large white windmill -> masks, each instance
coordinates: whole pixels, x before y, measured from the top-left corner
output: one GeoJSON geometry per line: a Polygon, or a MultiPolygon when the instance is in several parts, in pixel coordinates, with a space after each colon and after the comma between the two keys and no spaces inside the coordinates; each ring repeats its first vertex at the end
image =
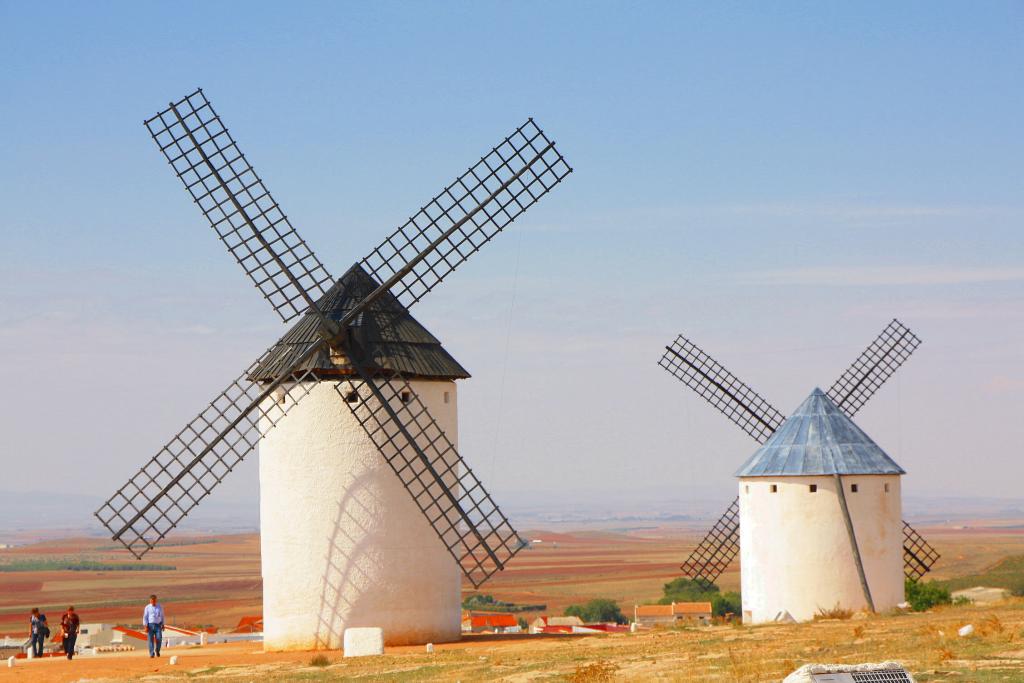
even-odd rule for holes
{"type": "Polygon", "coordinates": [[[756,623],[784,619],[809,620],[819,611],[834,608],[885,610],[904,601],[904,578],[915,581],[928,572],[940,555],[902,518],[900,477],[904,472],[851,418],[921,343],[900,321],[894,319],[826,393],[816,388],[788,419],[688,339],[680,336],[667,348],[659,364],[732,420],[762,445],[737,471],[739,495],[681,566],[685,576],[703,582],[714,582],[740,553],[744,623],[756,623]]]}
{"type": "Polygon", "coordinates": [[[265,649],[339,648],[346,627],[382,626],[388,644],[453,640],[460,633],[460,571],[476,587],[500,569],[523,546],[520,538],[457,451],[456,380],[470,376],[407,310],[573,170],[531,118],[508,136],[335,281],[291,225],[235,143],[200,89],[145,122],[152,137],[232,255],[285,323],[302,316],[278,342],[256,360],[95,513],[102,523],[138,558],[154,547],[254,449],[260,444],[260,499],[265,649]]]}

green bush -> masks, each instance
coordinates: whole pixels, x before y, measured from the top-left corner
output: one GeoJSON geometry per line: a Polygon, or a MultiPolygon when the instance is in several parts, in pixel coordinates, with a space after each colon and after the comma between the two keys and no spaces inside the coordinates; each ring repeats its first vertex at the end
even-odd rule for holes
{"type": "Polygon", "coordinates": [[[937,605],[952,604],[952,598],[949,590],[933,582],[913,582],[908,579],[905,583],[906,599],[913,611],[925,611],[937,605]]]}
{"type": "Polygon", "coordinates": [[[737,592],[729,592],[722,594],[716,594],[711,596],[711,602],[714,615],[721,617],[730,613],[736,615],[741,614],[742,605],[741,594],[737,592]]]}
{"type": "Polygon", "coordinates": [[[546,604],[517,604],[496,600],[492,595],[476,593],[468,596],[462,600],[462,608],[466,610],[507,612],[542,611],[547,608],[546,604]]]}
{"type": "Polygon", "coordinates": [[[663,585],[663,597],[658,600],[658,604],[670,604],[674,602],[711,602],[713,614],[717,616],[724,616],[729,613],[736,614],[741,614],[741,595],[737,592],[720,593],[719,587],[712,583],[696,581],[691,579],[681,577],[663,585]]]}
{"type": "Polygon", "coordinates": [[[679,602],[705,601],[710,599],[710,595],[719,593],[719,587],[713,583],[696,581],[691,579],[681,577],[663,585],[663,598],[659,599],[659,604],[669,604],[674,601],[679,602]]]}
{"type": "Polygon", "coordinates": [[[627,621],[616,602],[612,600],[599,598],[591,600],[583,605],[571,605],[563,612],[567,616],[576,616],[586,623],[604,623],[611,622],[621,624],[627,621]]]}
{"type": "Polygon", "coordinates": [[[87,560],[45,559],[20,559],[0,563],[0,572],[71,571],[100,571],[104,572],[125,571],[171,571],[176,570],[176,566],[136,562],[126,563],[106,563],[87,560]]]}

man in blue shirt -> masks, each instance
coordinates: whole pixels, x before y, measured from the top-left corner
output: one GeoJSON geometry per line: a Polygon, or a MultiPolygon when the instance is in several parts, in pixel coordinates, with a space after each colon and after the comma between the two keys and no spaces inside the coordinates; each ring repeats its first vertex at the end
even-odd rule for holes
{"type": "Polygon", "coordinates": [[[158,603],[156,594],[150,596],[150,601],[144,609],[143,624],[146,630],[150,657],[159,657],[162,641],[162,633],[164,626],[164,611],[162,606],[158,603]]]}
{"type": "Polygon", "coordinates": [[[31,612],[31,617],[30,621],[31,629],[31,641],[32,653],[34,657],[41,657],[43,654],[43,650],[46,638],[49,636],[49,630],[45,614],[42,614],[38,608],[33,608],[31,612]]]}

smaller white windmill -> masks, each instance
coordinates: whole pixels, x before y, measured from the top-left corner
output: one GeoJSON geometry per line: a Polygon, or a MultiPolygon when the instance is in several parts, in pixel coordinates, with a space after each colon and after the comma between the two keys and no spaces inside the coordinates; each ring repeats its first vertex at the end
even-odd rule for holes
{"type": "Polygon", "coordinates": [[[681,566],[686,576],[702,582],[714,582],[740,553],[744,623],[757,623],[784,619],[809,620],[820,610],[834,608],[881,610],[897,605],[904,600],[904,578],[916,581],[928,571],[940,555],[901,517],[900,475],[906,473],[850,419],[921,343],[900,321],[894,319],[826,393],[816,388],[788,419],[693,343],[681,336],[667,348],[659,364],[731,419],[762,445],[737,471],[740,494],[681,566]]]}

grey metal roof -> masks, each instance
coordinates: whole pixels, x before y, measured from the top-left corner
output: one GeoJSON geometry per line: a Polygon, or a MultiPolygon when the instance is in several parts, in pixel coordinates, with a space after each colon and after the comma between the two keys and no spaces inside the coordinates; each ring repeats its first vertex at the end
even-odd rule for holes
{"type": "MultiPolygon", "coordinates": [[[[469,374],[442,346],[439,340],[421,325],[393,295],[386,293],[374,302],[354,320],[351,326],[351,338],[361,349],[369,369],[398,371],[412,378],[435,379],[454,379],[469,378],[469,374]]],[[[252,381],[272,380],[312,343],[318,340],[318,320],[315,314],[307,313],[277,342],[272,351],[248,376],[252,381]]],[[[378,283],[357,262],[317,302],[328,318],[339,321],[363,298],[377,287],[378,283]]],[[[344,356],[333,356],[325,348],[308,361],[299,369],[316,369],[321,376],[352,375],[353,369],[344,356]]]]}
{"type": "Polygon", "coordinates": [[[904,470],[891,459],[877,444],[831,401],[821,389],[816,388],[798,408],[736,472],[736,477],[821,475],[844,474],[905,474],[904,470]]]}

